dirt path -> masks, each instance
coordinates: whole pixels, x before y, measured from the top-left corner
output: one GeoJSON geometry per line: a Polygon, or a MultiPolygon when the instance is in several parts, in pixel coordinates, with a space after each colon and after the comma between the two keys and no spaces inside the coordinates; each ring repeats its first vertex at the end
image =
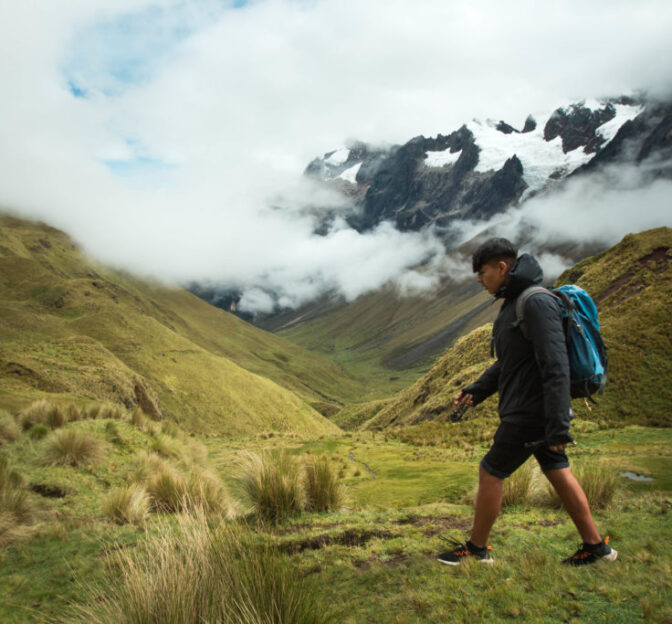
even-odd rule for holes
{"type": "Polygon", "coordinates": [[[377,476],[376,472],[371,469],[367,464],[358,460],[354,457],[354,449],[349,450],[349,459],[354,462],[360,464],[367,470],[374,480],[378,477],[377,476]]]}

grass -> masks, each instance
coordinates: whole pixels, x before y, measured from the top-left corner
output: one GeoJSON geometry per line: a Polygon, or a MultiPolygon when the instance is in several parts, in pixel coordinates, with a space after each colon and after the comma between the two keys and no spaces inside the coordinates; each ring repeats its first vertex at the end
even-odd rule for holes
{"type": "Polygon", "coordinates": [[[304,480],[306,495],[306,510],[320,512],[338,510],[344,505],[345,497],[345,490],[332,463],[326,455],[316,456],[311,454],[303,462],[304,480]]]}
{"type": "Polygon", "coordinates": [[[20,437],[22,432],[21,427],[16,421],[16,419],[8,412],[4,410],[0,410],[0,444],[12,442],[20,437]]]}
{"type": "Polygon", "coordinates": [[[52,465],[62,465],[77,466],[85,464],[92,464],[101,462],[105,457],[105,447],[103,441],[87,433],[74,429],[62,429],[53,432],[45,442],[43,457],[44,463],[52,465]]]}
{"type": "Polygon", "coordinates": [[[150,508],[150,499],[146,490],[141,486],[135,483],[129,485],[114,489],[105,497],[102,507],[103,513],[119,524],[129,523],[140,527],[144,527],[148,519],[150,508]]]}
{"type": "Polygon", "coordinates": [[[532,484],[534,463],[528,461],[511,475],[510,477],[504,480],[502,499],[502,507],[526,504],[530,493],[532,484]]]}
{"type": "Polygon", "coordinates": [[[211,527],[203,516],[179,519],[177,532],[171,525],[163,524],[156,535],[132,553],[121,551],[116,555],[104,586],[91,586],[86,599],[90,606],[78,607],[76,615],[65,621],[92,624],[149,624],[218,622],[222,624],[280,623],[293,624],[324,624],[333,620],[305,581],[295,574],[294,569],[270,547],[253,539],[244,531],[222,524],[211,527]]]}
{"type": "Polygon", "coordinates": [[[274,454],[268,453],[256,453],[248,452],[241,460],[239,466],[238,484],[254,512],[262,519],[275,523],[285,518],[298,514],[306,507],[306,494],[302,478],[301,467],[296,458],[288,453],[282,452],[274,454]]]}

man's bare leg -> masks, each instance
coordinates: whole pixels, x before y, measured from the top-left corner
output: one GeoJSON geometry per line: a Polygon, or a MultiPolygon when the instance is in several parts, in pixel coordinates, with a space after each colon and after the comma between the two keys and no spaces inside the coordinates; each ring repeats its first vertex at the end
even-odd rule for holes
{"type": "Polygon", "coordinates": [[[501,507],[502,501],[503,480],[488,473],[483,467],[479,467],[479,486],[476,501],[475,512],[472,531],[470,540],[473,545],[480,548],[484,548],[487,544],[491,528],[494,524],[501,507]]]}
{"type": "Polygon", "coordinates": [[[568,467],[547,471],[545,474],[557,493],[563,505],[569,514],[581,536],[584,543],[591,544],[596,544],[603,541],[595,525],[589,506],[587,498],[581,486],[568,467]]]}

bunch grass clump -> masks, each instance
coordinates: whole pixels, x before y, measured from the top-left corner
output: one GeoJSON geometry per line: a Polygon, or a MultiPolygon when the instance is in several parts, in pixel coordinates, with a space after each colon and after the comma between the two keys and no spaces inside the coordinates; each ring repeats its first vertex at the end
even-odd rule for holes
{"type": "Polygon", "coordinates": [[[345,491],[343,486],[339,481],[338,475],[332,463],[326,455],[319,456],[311,455],[304,462],[304,483],[306,494],[306,510],[321,512],[341,509],[345,500],[345,491]]]}
{"type": "Polygon", "coordinates": [[[115,554],[103,585],[89,587],[88,606],[76,607],[75,621],[91,624],[161,624],[178,621],[182,624],[201,624],[205,622],[217,622],[221,624],[326,624],[333,621],[324,606],[317,603],[318,592],[312,591],[308,580],[297,574],[286,558],[281,557],[274,548],[243,529],[221,523],[213,527],[202,513],[195,516],[180,516],[177,531],[167,523],[159,527],[159,534],[133,550],[121,549],[115,554]]]}
{"type": "Polygon", "coordinates": [[[31,427],[28,433],[29,437],[33,440],[40,440],[44,438],[49,434],[51,430],[47,426],[43,424],[37,424],[31,427]]]}
{"type": "Polygon", "coordinates": [[[100,405],[97,414],[97,419],[122,419],[126,417],[126,413],[125,409],[118,405],[106,403],[100,405]]]}
{"type": "Polygon", "coordinates": [[[188,495],[187,482],[183,475],[176,469],[170,466],[166,466],[157,473],[151,476],[146,484],[147,491],[151,498],[153,508],[157,511],[164,512],[178,512],[188,508],[188,495]]]}
{"type": "Polygon", "coordinates": [[[261,518],[275,523],[283,519],[297,514],[305,508],[306,500],[306,494],[302,475],[299,464],[296,458],[285,452],[273,454],[269,453],[258,454],[250,452],[241,459],[237,480],[242,491],[249,501],[255,514],[261,518]]]}
{"type": "Polygon", "coordinates": [[[103,503],[103,512],[114,521],[119,524],[132,524],[140,527],[144,527],[149,514],[151,502],[148,494],[144,487],[136,483],[132,484],[112,490],[107,496],[103,503]]]}
{"type": "Polygon", "coordinates": [[[6,456],[0,454],[0,546],[6,545],[21,533],[21,527],[33,519],[33,508],[30,502],[23,478],[19,472],[13,468],[6,456]]]}
{"type": "Polygon", "coordinates": [[[502,505],[505,507],[525,504],[527,502],[531,489],[533,477],[533,462],[527,461],[514,472],[511,476],[504,480],[502,498],[502,505]]]}
{"type": "MultiPolygon", "coordinates": [[[[591,509],[602,509],[609,506],[619,485],[618,473],[605,464],[593,462],[572,466],[572,472],[586,494],[591,509]]],[[[561,502],[557,494],[549,483],[548,488],[548,501],[551,506],[560,507],[561,502]]]]}
{"type": "Polygon", "coordinates": [[[13,416],[8,412],[4,410],[0,410],[0,444],[2,444],[15,441],[20,437],[22,432],[19,424],[13,416]]]}
{"type": "Polygon", "coordinates": [[[53,432],[45,442],[43,457],[45,463],[53,465],[63,465],[76,466],[84,464],[92,464],[101,462],[105,456],[105,448],[103,442],[97,438],[85,432],[74,429],[60,429],[53,432]]]}
{"type": "Polygon", "coordinates": [[[46,425],[52,428],[62,427],[67,421],[67,415],[60,407],[44,399],[41,399],[34,402],[22,411],[20,416],[21,426],[25,432],[35,425],[40,424],[46,425]]]}

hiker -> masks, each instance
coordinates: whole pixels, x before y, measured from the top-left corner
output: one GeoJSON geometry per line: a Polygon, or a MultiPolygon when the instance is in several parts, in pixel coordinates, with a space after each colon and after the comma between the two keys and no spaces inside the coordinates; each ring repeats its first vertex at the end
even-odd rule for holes
{"type": "Polygon", "coordinates": [[[493,327],[493,343],[497,359],[474,383],[460,391],[455,400],[456,404],[478,405],[495,392],[499,393],[499,415],[501,420],[490,449],[480,463],[478,488],[472,532],[466,544],[455,543],[455,548],[438,556],[439,561],[448,565],[458,565],[467,556],[484,563],[492,563],[488,538],[501,506],[503,482],[533,454],[580,533],[583,543],[574,555],[563,560],[565,564],[580,565],[603,561],[615,561],[617,554],[600,535],[593,520],[585,493],[571,472],[564,448],[574,442],[568,430],[573,414],[570,405],[570,372],[561,309],[554,297],[540,294],[529,298],[525,303],[524,315],[527,339],[516,322],[516,297],[529,286],[542,284],[543,270],[532,256],[524,254],[519,257],[511,242],[502,238],[492,238],[481,244],[472,256],[473,270],[482,286],[503,303],[493,327]]]}

